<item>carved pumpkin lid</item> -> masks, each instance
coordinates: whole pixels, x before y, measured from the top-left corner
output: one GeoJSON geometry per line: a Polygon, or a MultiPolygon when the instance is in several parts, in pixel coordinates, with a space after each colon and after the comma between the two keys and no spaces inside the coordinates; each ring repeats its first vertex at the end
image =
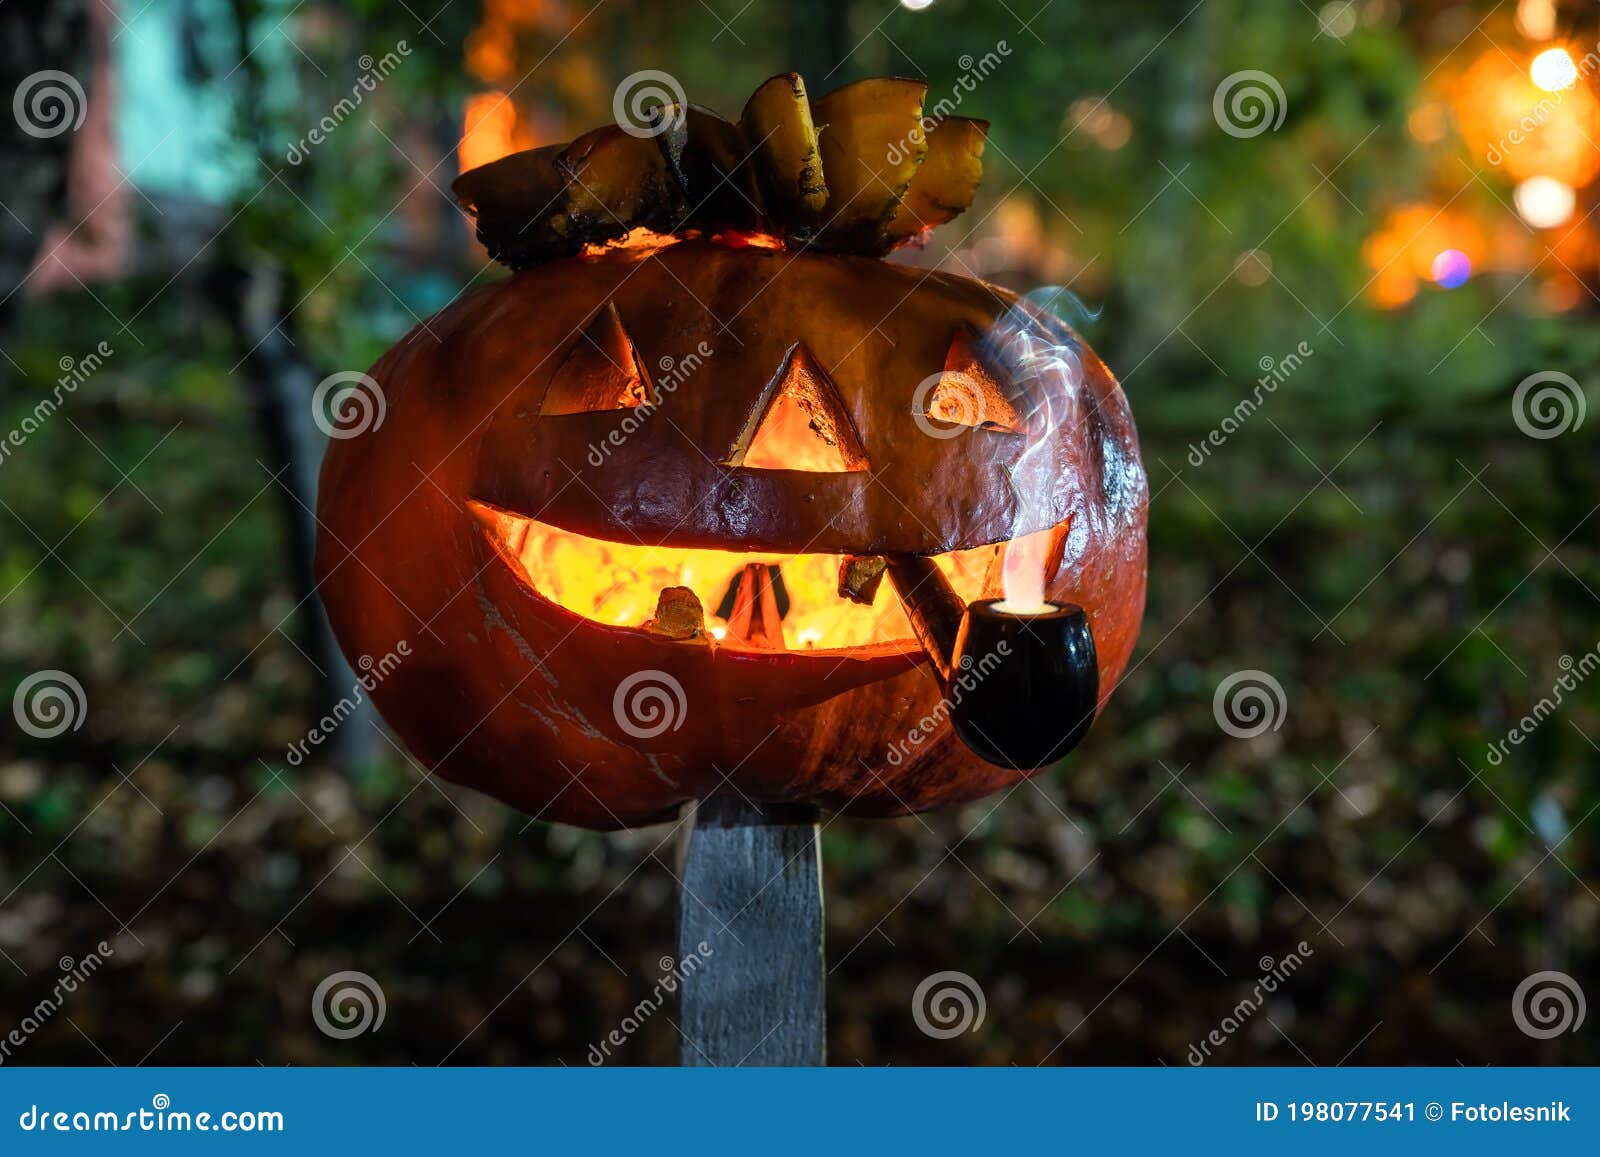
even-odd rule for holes
{"type": "Polygon", "coordinates": [[[519,152],[462,174],[452,186],[457,199],[477,220],[477,236],[494,259],[517,269],[639,236],[700,234],[744,241],[875,257],[917,240],[971,206],[981,176],[987,121],[923,115],[924,82],[895,78],[872,78],[848,85],[812,102],[798,73],[774,76],[754,92],[737,123],[699,106],[677,102],[584,134],[573,141],[519,152]]]}

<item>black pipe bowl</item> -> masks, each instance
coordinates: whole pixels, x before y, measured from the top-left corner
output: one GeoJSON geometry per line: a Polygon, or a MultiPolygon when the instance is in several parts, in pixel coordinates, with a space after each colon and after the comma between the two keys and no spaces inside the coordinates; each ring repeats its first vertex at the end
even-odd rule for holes
{"type": "Polygon", "coordinates": [[[1016,615],[997,610],[1000,600],[982,600],[968,608],[957,634],[947,685],[952,724],[959,737],[980,759],[1016,770],[1034,770],[1063,758],[1081,742],[1093,723],[1098,702],[1099,682],[1095,645],[1085,612],[1074,604],[1051,604],[1051,610],[1035,615],[1016,615]]]}

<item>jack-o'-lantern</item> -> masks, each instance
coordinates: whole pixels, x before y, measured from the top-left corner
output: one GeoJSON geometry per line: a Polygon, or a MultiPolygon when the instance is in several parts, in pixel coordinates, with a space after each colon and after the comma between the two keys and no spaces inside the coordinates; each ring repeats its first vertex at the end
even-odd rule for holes
{"type": "MultiPolygon", "coordinates": [[[[1107,367],[1049,308],[986,284],[878,259],[967,208],[976,189],[986,125],[956,117],[924,123],[921,83],[871,79],[810,102],[797,75],[764,84],[736,125],[698,107],[665,107],[645,125],[610,126],[563,145],[515,155],[463,175],[455,187],[488,250],[517,271],[426,320],[371,368],[384,419],[330,445],[319,495],[321,592],[347,655],[380,656],[405,639],[409,652],[371,691],[386,720],[426,766],[545,819],[607,829],[653,822],[718,789],[866,815],[894,815],[979,798],[1065,753],[1071,743],[1049,743],[1020,758],[961,727],[962,701],[980,702],[987,661],[956,607],[1006,595],[1021,631],[1050,637],[1048,668],[1080,680],[1073,743],[1115,686],[1132,650],[1144,601],[1147,486],[1126,401],[1107,367]]],[[[1075,708],[1070,694],[1034,708],[993,679],[983,720],[1012,730],[1075,708]]]]}

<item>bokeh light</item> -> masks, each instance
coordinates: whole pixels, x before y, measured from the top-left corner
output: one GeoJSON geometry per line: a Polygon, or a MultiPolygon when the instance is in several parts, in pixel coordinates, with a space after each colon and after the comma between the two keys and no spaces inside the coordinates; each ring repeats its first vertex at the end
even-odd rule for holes
{"type": "Polygon", "coordinates": [[[1448,289],[1454,289],[1465,283],[1470,278],[1472,270],[1471,261],[1461,249],[1450,248],[1441,251],[1435,256],[1431,264],[1430,273],[1432,280],[1441,287],[1448,289]]]}
{"type": "Polygon", "coordinates": [[[1531,40],[1547,40],[1555,35],[1557,24],[1557,13],[1553,0],[1519,0],[1517,8],[1516,21],[1519,31],[1531,40]]]}
{"type": "Polygon", "coordinates": [[[1089,95],[1075,100],[1069,108],[1062,130],[1070,136],[1081,133],[1101,147],[1113,151],[1122,148],[1132,136],[1132,123],[1127,115],[1114,108],[1103,95],[1089,95]]]}
{"type": "Polygon", "coordinates": [[[1358,5],[1351,0],[1331,0],[1318,12],[1318,21],[1321,32],[1340,39],[1346,38],[1355,30],[1358,20],[1358,5]]]}
{"type": "Polygon", "coordinates": [[[1449,129],[1448,111],[1440,102],[1428,101],[1417,106],[1408,116],[1407,127],[1413,138],[1422,143],[1436,143],[1445,137],[1449,129]]]}
{"type": "Polygon", "coordinates": [[[1261,249],[1251,249],[1241,254],[1234,265],[1234,275],[1242,284],[1253,287],[1264,284],[1272,275],[1273,263],[1269,253],[1261,249]]]}
{"type": "Polygon", "coordinates": [[[1536,228],[1552,228],[1565,222],[1572,216],[1576,205],[1576,194],[1572,187],[1554,178],[1546,176],[1534,176],[1519,184],[1514,193],[1514,202],[1520,216],[1530,225],[1536,228]]]}
{"type": "Polygon", "coordinates": [[[1565,48],[1551,48],[1537,55],[1530,65],[1529,76],[1538,87],[1548,92],[1559,92],[1572,87],[1578,81],[1578,66],[1565,48]]]}
{"type": "Polygon", "coordinates": [[[1502,169],[1515,181],[1543,174],[1581,188],[1600,174],[1600,151],[1593,142],[1600,139],[1600,103],[1586,85],[1575,85],[1554,95],[1539,87],[1530,76],[1531,65],[1496,48],[1486,51],[1461,75],[1447,86],[1462,134],[1477,158],[1502,169]]]}
{"type": "Polygon", "coordinates": [[[1395,207],[1388,212],[1379,228],[1363,243],[1363,256],[1373,275],[1366,290],[1371,301],[1381,309],[1396,309],[1412,301],[1424,281],[1452,288],[1464,282],[1474,268],[1482,267],[1491,247],[1479,223],[1468,211],[1426,203],[1413,203],[1395,207]]]}

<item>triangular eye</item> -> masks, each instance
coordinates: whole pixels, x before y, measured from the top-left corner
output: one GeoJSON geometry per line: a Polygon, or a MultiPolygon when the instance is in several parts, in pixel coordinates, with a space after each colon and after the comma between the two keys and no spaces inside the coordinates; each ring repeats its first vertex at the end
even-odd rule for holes
{"type": "Polygon", "coordinates": [[[978,353],[979,337],[970,326],[962,326],[955,335],[947,353],[945,365],[931,391],[919,390],[912,402],[921,406],[926,417],[956,426],[964,426],[1015,434],[1026,434],[1027,424],[1008,396],[1005,389],[984,363],[978,353]]]}
{"type": "Polygon", "coordinates": [[[578,337],[555,372],[541,407],[541,415],[564,415],[633,408],[658,402],[647,372],[622,324],[614,303],[608,302],[578,337]]]}
{"type": "Polygon", "coordinates": [[[802,342],[791,347],[777,373],[762,391],[724,464],[752,469],[791,470],[819,473],[841,473],[868,470],[868,458],[834,381],[802,342]]]}

